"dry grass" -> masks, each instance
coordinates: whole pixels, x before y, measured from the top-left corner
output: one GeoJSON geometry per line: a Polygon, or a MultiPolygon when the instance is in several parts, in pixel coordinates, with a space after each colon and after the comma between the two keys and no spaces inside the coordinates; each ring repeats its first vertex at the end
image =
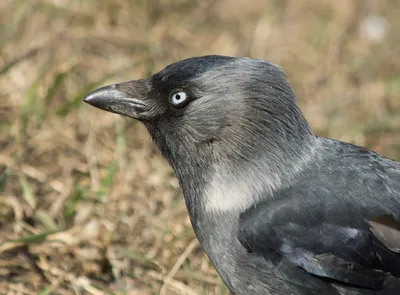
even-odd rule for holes
{"type": "Polygon", "coordinates": [[[213,1],[155,0],[151,1],[105,0],[54,0],[50,1],[2,0],[0,6],[0,294],[229,294],[194,239],[178,185],[170,169],[152,145],[143,127],[134,121],[96,110],[80,102],[84,94],[98,86],[146,76],[172,62],[189,56],[209,54],[244,55],[272,60],[285,68],[297,92],[307,118],[317,134],[336,138],[367,146],[392,158],[400,159],[400,2],[396,0],[270,1],[257,0],[213,1]],[[387,29],[380,40],[373,41],[362,33],[363,24],[369,15],[379,15],[387,21],[387,29]]]}

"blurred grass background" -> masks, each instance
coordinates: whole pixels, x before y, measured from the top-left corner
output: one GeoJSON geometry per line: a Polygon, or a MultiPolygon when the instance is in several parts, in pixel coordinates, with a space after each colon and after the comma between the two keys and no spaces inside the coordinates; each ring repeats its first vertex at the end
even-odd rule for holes
{"type": "Polygon", "coordinates": [[[148,76],[172,62],[191,56],[210,54],[241,55],[267,59],[282,66],[287,72],[308,120],[317,134],[363,145],[394,159],[400,160],[400,2],[396,0],[297,0],[234,0],[205,0],[199,1],[175,0],[54,0],[50,1],[2,0],[0,4],[0,294],[228,294],[193,235],[180,190],[172,172],[151,143],[143,127],[134,121],[100,111],[86,105],[80,101],[86,93],[98,86],[148,76]]]}

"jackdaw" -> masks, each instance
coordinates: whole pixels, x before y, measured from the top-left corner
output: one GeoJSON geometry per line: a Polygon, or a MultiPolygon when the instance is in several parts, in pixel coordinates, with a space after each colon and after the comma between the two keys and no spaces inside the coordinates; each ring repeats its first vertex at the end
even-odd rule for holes
{"type": "Polygon", "coordinates": [[[281,294],[356,295],[363,294],[400,295],[400,164],[362,147],[314,135],[296,102],[295,94],[281,69],[267,61],[241,57],[204,56],[186,59],[168,66],[148,79],[135,80],[98,89],[87,95],[84,101],[98,108],[140,120],[147,128],[150,135],[174,170],[181,186],[192,225],[201,245],[232,294],[281,294]]]}

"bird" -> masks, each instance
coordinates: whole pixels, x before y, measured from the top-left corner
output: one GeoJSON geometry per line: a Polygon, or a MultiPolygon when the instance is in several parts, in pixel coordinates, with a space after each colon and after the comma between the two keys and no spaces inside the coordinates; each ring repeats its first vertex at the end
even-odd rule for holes
{"type": "Polygon", "coordinates": [[[172,167],[179,182],[194,232],[216,270],[232,294],[325,295],[400,295],[400,163],[360,146],[315,135],[300,109],[296,95],[283,69],[267,60],[233,56],[208,55],[188,58],[171,64],[149,78],[129,81],[103,87],[93,91],[84,98],[84,102],[100,109],[138,120],[144,124],[151,138],[172,167]]]}

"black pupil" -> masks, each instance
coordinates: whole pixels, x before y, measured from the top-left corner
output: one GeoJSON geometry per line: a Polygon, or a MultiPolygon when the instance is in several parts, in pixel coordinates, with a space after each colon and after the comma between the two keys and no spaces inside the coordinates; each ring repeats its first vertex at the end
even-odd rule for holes
{"type": "Polygon", "coordinates": [[[176,99],[179,101],[181,98],[182,97],[178,94],[176,94],[176,99]]]}

